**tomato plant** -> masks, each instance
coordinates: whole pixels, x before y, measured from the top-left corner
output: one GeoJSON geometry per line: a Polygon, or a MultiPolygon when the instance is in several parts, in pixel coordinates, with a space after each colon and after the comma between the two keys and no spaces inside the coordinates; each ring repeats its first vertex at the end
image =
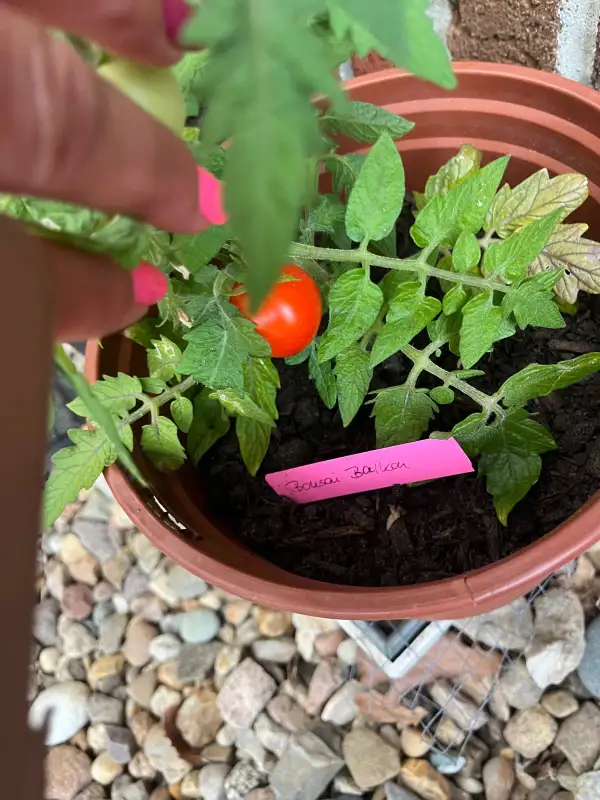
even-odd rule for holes
{"type": "Polygon", "coordinates": [[[120,59],[113,59],[99,67],[98,72],[102,77],[115,86],[149,114],[168,126],[178,137],[182,134],[186,118],[186,107],[184,98],[176,78],[171,69],[154,67],[120,59]]]}
{"type": "Polygon", "coordinates": [[[322,315],[322,304],[319,289],[309,274],[298,266],[293,264],[286,264],[281,271],[282,276],[286,276],[291,279],[277,282],[257,311],[253,313],[250,310],[250,300],[247,293],[238,294],[231,297],[231,302],[249,319],[255,323],[256,331],[270,344],[272,357],[279,358],[294,356],[306,348],[314,339],[318,330],[322,315]]]}

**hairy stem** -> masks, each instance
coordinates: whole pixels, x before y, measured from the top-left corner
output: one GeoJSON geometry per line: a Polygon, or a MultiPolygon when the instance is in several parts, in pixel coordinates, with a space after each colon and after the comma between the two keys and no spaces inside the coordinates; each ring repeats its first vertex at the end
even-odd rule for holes
{"type": "Polygon", "coordinates": [[[189,377],[170,389],[164,391],[159,395],[154,398],[149,398],[145,400],[142,406],[134,411],[125,418],[117,425],[117,429],[119,430],[126,426],[131,425],[149,413],[156,412],[163,405],[173,400],[194,386],[197,382],[193,377],[189,377]]]}
{"type": "Polygon", "coordinates": [[[423,371],[428,371],[428,366],[430,363],[430,356],[437,350],[445,344],[447,340],[437,340],[431,343],[423,350],[419,351],[409,346],[401,349],[401,352],[409,357],[413,362],[413,366],[404,385],[411,389],[415,389],[418,379],[423,371]],[[416,357],[414,359],[407,351],[408,349],[413,350],[416,357]]]}
{"type": "MultiPolygon", "coordinates": [[[[440,279],[488,290],[492,289],[496,291],[507,292],[510,287],[485,278],[460,274],[430,266],[425,261],[418,259],[397,259],[368,253],[368,258],[371,265],[383,267],[390,269],[419,273],[440,279]]],[[[317,247],[298,243],[293,243],[288,254],[293,258],[309,258],[315,260],[323,260],[341,263],[363,263],[366,255],[359,250],[343,250],[317,247]]]]}
{"type": "Polygon", "coordinates": [[[501,419],[505,417],[505,412],[492,397],[476,389],[468,383],[432,362],[428,356],[435,351],[430,349],[435,345],[440,345],[436,342],[421,351],[409,345],[401,349],[402,353],[412,360],[415,366],[419,365],[421,371],[426,371],[443,381],[445,385],[451,386],[470,398],[489,414],[494,414],[501,419]]]}

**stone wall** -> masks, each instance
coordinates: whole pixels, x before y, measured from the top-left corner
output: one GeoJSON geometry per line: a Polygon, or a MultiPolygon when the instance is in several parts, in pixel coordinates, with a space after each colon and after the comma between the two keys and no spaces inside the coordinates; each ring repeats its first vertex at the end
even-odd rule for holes
{"type": "MultiPolygon", "coordinates": [[[[497,61],[520,64],[557,73],[600,89],[600,38],[598,34],[600,18],[600,0],[431,0],[431,15],[439,33],[446,41],[455,60],[497,61]]],[[[370,72],[386,63],[370,57],[364,64],[357,64],[357,72],[370,72]]]]}

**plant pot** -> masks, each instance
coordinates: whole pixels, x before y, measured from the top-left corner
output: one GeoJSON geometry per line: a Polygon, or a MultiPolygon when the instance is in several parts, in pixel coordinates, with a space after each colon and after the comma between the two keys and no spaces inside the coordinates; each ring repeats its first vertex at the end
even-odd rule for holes
{"type": "MultiPolygon", "coordinates": [[[[430,583],[394,588],[359,588],[311,581],[288,573],[249,551],[204,513],[206,488],[193,468],[187,467],[174,474],[158,474],[138,450],[135,455],[155,494],[140,490],[117,466],[108,469],[107,479],[118,501],[135,524],[161,550],[188,570],[231,592],[261,604],[317,616],[353,619],[451,619],[487,612],[516,598],[600,539],[600,492],[590,499],[578,512],[537,542],[493,564],[459,576],[430,583]]],[[[467,141],[482,150],[488,159],[508,153],[512,155],[506,178],[512,186],[543,166],[555,173],[584,172],[590,179],[590,197],[578,215],[592,224],[591,236],[600,237],[600,96],[590,89],[552,75],[520,67],[494,64],[460,63],[455,65],[460,87],[449,93],[399,71],[389,70],[350,81],[347,86],[353,98],[381,105],[416,122],[415,130],[398,144],[406,166],[407,187],[421,189],[429,176],[467,141]]],[[[144,353],[122,336],[106,338],[102,349],[95,343],[88,344],[86,368],[89,379],[120,371],[141,374],[145,364],[144,353]]],[[[356,144],[342,140],[342,149],[356,149],[356,144]]]]}

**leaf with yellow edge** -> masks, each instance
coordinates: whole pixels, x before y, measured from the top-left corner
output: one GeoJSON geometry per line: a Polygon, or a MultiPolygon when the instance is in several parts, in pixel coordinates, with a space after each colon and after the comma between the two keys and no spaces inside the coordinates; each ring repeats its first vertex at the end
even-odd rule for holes
{"type": "Polygon", "coordinates": [[[546,169],[542,169],[508,192],[503,188],[497,196],[491,211],[489,227],[494,229],[500,237],[504,238],[533,221],[545,216],[560,208],[559,223],[584,202],[588,195],[588,180],[584,175],[575,173],[565,174],[550,179],[546,169]]]}
{"type": "Polygon", "coordinates": [[[460,147],[460,151],[441,167],[436,174],[430,177],[427,182],[424,194],[424,205],[437,194],[445,194],[473,172],[479,169],[482,155],[480,151],[470,144],[465,144],[460,147]]]}
{"type": "Polygon", "coordinates": [[[569,304],[575,303],[579,290],[594,294],[600,294],[600,243],[581,237],[587,230],[586,224],[564,224],[558,226],[551,235],[548,242],[539,255],[529,266],[529,274],[535,274],[547,270],[563,269],[563,275],[556,285],[555,292],[562,301],[569,304]]]}

